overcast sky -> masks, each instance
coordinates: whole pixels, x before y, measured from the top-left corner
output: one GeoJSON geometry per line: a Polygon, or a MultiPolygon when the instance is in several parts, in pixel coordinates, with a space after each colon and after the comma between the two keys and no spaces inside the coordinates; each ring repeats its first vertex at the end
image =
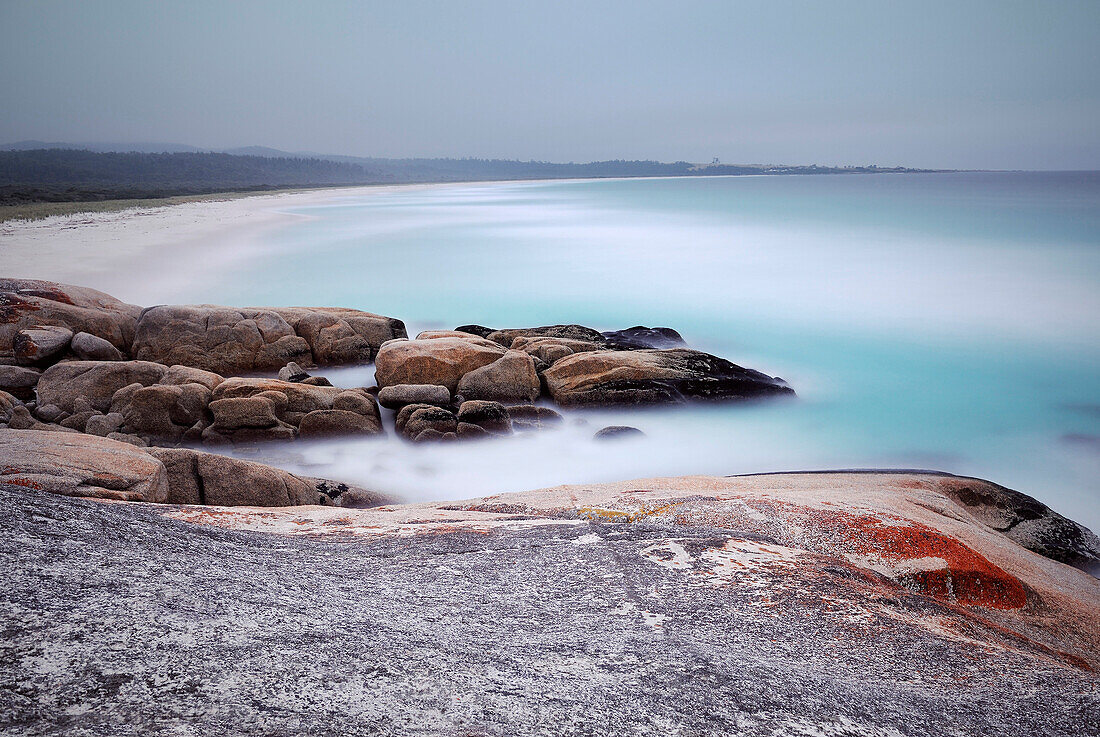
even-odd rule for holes
{"type": "Polygon", "coordinates": [[[863,164],[972,168],[1100,168],[1100,1],[903,2],[662,2],[417,2],[78,0],[0,0],[0,142],[33,139],[56,141],[168,141],[215,148],[262,144],[282,149],[383,156],[468,156],[573,161],[617,158],[762,163],[863,164]]]}

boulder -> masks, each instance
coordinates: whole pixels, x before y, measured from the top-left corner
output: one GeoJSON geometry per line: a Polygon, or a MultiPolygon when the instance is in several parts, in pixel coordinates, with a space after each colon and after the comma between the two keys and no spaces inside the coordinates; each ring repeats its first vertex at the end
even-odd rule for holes
{"type": "Polygon", "coordinates": [[[682,347],[686,345],[681,335],[675,330],[665,327],[650,328],[642,326],[636,326],[622,330],[605,332],[601,333],[605,346],[617,350],[660,349],[682,347]]]}
{"type": "Polygon", "coordinates": [[[416,340],[421,340],[454,337],[466,339],[475,338],[485,338],[485,335],[455,330],[451,331],[447,330],[430,330],[428,331],[423,331],[416,336],[416,340]]]}
{"type": "Polygon", "coordinates": [[[349,308],[291,307],[287,308],[257,308],[270,309],[280,315],[301,336],[306,339],[310,346],[314,362],[319,365],[331,365],[345,363],[362,363],[370,361],[385,341],[408,336],[402,320],[349,308]]]}
{"type": "Polygon", "coordinates": [[[73,335],[72,331],[66,327],[60,326],[33,326],[18,331],[13,338],[12,345],[13,354],[18,361],[26,363],[45,363],[61,356],[68,348],[73,335]]]}
{"type": "Polygon", "coordinates": [[[279,380],[291,382],[300,382],[311,377],[305,370],[295,362],[291,362],[279,370],[278,375],[279,380]]]}
{"type": "Polygon", "coordinates": [[[202,504],[224,506],[254,506],[265,507],[311,505],[332,505],[331,498],[319,491],[315,481],[305,479],[285,471],[258,463],[189,449],[155,449],[149,449],[148,454],[162,462],[167,471],[169,491],[165,501],[176,504],[202,504]]]}
{"type": "Polygon", "coordinates": [[[364,390],[343,390],[333,398],[332,409],[337,410],[346,410],[370,417],[380,418],[379,412],[375,398],[364,390]]]}
{"type": "Polygon", "coordinates": [[[479,400],[472,400],[463,402],[457,415],[458,422],[478,426],[490,433],[498,435],[509,435],[512,431],[510,418],[507,408],[499,402],[479,400]]]}
{"type": "Polygon", "coordinates": [[[316,386],[297,382],[287,382],[274,379],[252,378],[234,378],[227,379],[216,387],[213,393],[213,400],[236,397],[250,397],[265,392],[273,392],[286,396],[287,404],[282,419],[295,425],[306,414],[315,410],[332,409],[335,397],[347,390],[331,387],[316,386]]]}
{"type": "Polygon", "coordinates": [[[564,420],[561,414],[550,408],[533,405],[519,405],[508,407],[509,416],[512,421],[513,430],[540,430],[560,426],[564,420]]]}
{"type": "Polygon", "coordinates": [[[211,390],[217,387],[224,379],[221,375],[211,372],[182,365],[171,365],[161,378],[159,383],[169,385],[199,384],[211,390]]]}
{"type": "Polygon", "coordinates": [[[0,429],[0,481],[18,486],[69,496],[94,497],[130,501],[163,502],[168,496],[168,480],[164,466],[152,456],[129,445],[105,438],[78,433],[42,432],[31,430],[0,429]]]}
{"type": "Polygon", "coordinates": [[[402,424],[401,431],[408,439],[420,442],[431,439],[441,439],[444,434],[456,432],[457,427],[457,419],[453,413],[448,410],[437,407],[426,407],[417,409],[408,415],[407,420],[402,424]],[[423,435],[427,431],[431,431],[427,435],[423,435]],[[433,434],[438,432],[438,436],[433,434]]]}
{"type": "Polygon", "coordinates": [[[17,397],[5,391],[0,390],[0,422],[8,422],[15,407],[23,406],[17,397]]]}
{"type": "Polygon", "coordinates": [[[166,366],[146,361],[72,361],[56,364],[45,371],[39,380],[37,388],[39,404],[52,404],[69,413],[73,412],[75,402],[81,398],[87,400],[96,411],[105,412],[109,411],[115,391],[134,383],[146,386],[158,383],[167,370],[166,366]]]}
{"type": "Polygon", "coordinates": [[[216,400],[210,403],[209,408],[213,416],[213,426],[217,431],[234,430],[245,428],[269,428],[280,424],[276,415],[275,404],[270,398],[258,396],[248,397],[234,397],[216,400]]]}
{"type": "Polygon", "coordinates": [[[447,406],[451,401],[451,392],[444,386],[433,384],[397,384],[381,388],[378,395],[378,401],[384,407],[390,409],[397,409],[410,404],[427,404],[441,406],[447,406]]]}
{"type": "Polygon", "coordinates": [[[596,432],[593,437],[596,440],[617,440],[644,437],[646,434],[637,428],[630,426],[607,426],[596,432]]]}
{"type": "Polygon", "coordinates": [[[436,339],[393,341],[386,344],[380,349],[376,358],[376,380],[380,388],[400,384],[435,384],[446,387],[453,394],[462,376],[469,372],[498,360],[506,351],[501,346],[486,339],[445,337],[436,339]]]}
{"type": "Polygon", "coordinates": [[[347,410],[333,409],[331,410],[318,410],[308,413],[302,418],[298,428],[300,437],[305,438],[311,438],[356,435],[375,435],[384,433],[380,419],[347,410]]]}
{"type": "Polygon", "coordinates": [[[86,433],[105,437],[112,433],[120,431],[124,421],[123,415],[118,412],[92,416],[88,419],[84,429],[86,433]]]}
{"type": "Polygon", "coordinates": [[[795,394],[784,381],[753,370],[744,368],[716,356],[688,349],[648,350],[582,352],[562,359],[543,373],[550,394],[559,405],[567,407],[677,403],[691,400],[728,401],[748,400],[795,394]]]}
{"type": "Polygon", "coordinates": [[[507,347],[511,347],[514,340],[519,337],[553,337],[598,343],[602,341],[602,335],[594,329],[572,323],[571,325],[556,325],[528,328],[496,330],[488,334],[486,338],[507,347]]]}
{"type": "Polygon", "coordinates": [[[505,403],[534,401],[539,397],[541,389],[534,359],[522,351],[508,350],[502,357],[491,363],[464,374],[457,385],[457,393],[467,399],[500,401],[505,403]]]}
{"type": "Polygon", "coordinates": [[[541,361],[548,366],[565,357],[573,354],[600,350],[604,349],[603,343],[554,337],[518,337],[513,341],[512,348],[526,353],[541,361]]]}
{"type": "Polygon", "coordinates": [[[935,481],[934,488],[965,508],[982,523],[999,532],[1023,547],[1051,559],[1074,566],[1100,577],[1100,540],[1091,530],[1059,514],[1032,497],[990,482],[972,478],[945,475],[935,481]]]}
{"type": "Polygon", "coordinates": [[[421,404],[407,405],[398,411],[395,417],[395,428],[398,434],[403,435],[406,424],[413,413],[420,409],[424,409],[433,408],[433,405],[421,404]]]}
{"type": "Polygon", "coordinates": [[[33,397],[35,388],[41,375],[40,371],[34,368],[11,365],[0,365],[0,391],[4,391],[23,399],[29,399],[33,397]]]}
{"type": "Polygon", "coordinates": [[[77,332],[72,338],[70,345],[73,354],[80,360],[113,361],[125,360],[124,354],[109,341],[86,332],[77,332]]]}
{"type": "Polygon", "coordinates": [[[310,347],[279,314],[271,311],[241,310],[224,307],[202,305],[198,306],[157,306],[143,311],[137,325],[133,348],[134,358],[171,365],[178,364],[215,372],[223,375],[276,370],[290,361],[311,361],[310,347]]]}
{"type": "Polygon", "coordinates": [[[83,332],[106,340],[123,353],[128,351],[132,342],[141,308],[127,304],[96,290],[39,280],[0,278],[0,359],[14,359],[14,338],[19,331],[36,326],[59,326],[76,333],[83,332]]]}
{"type": "Polygon", "coordinates": [[[112,402],[112,406],[124,419],[123,431],[146,438],[175,443],[181,441],[186,433],[197,424],[205,425],[206,411],[212,395],[210,389],[199,383],[181,384],[158,384],[128,392],[129,402],[112,402]]]}
{"type": "Polygon", "coordinates": [[[484,338],[488,338],[488,336],[496,331],[492,328],[474,324],[460,326],[455,328],[454,332],[465,334],[469,334],[484,338]]]}

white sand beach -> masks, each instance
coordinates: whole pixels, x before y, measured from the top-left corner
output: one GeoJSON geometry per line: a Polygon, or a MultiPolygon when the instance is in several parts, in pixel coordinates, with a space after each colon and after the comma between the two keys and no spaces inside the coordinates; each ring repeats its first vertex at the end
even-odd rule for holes
{"type": "Polygon", "coordinates": [[[391,191],[397,187],[355,187],[271,194],[106,212],[79,213],[29,221],[0,222],[0,272],[3,276],[44,279],[92,287],[139,305],[189,300],[188,291],[197,276],[227,262],[246,258],[258,246],[261,234],[304,216],[288,213],[289,209],[368,192],[391,191]]]}

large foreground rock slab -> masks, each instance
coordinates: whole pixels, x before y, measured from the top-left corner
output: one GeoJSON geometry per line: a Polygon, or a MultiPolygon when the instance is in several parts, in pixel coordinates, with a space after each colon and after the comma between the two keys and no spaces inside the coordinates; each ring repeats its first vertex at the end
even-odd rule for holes
{"type": "Polygon", "coordinates": [[[132,353],[135,358],[169,364],[181,364],[225,375],[278,370],[293,361],[305,366],[369,362],[385,340],[406,336],[401,320],[354,310],[339,308],[236,308],[208,305],[164,305],[145,309],[138,320],[132,353]]]}
{"type": "Polygon", "coordinates": [[[162,464],[147,453],[130,445],[105,438],[84,434],[0,429],[0,483],[69,496],[83,496],[130,501],[162,502],[168,499],[168,477],[162,464]]]}
{"type": "Polygon", "coordinates": [[[384,507],[371,510],[178,508],[96,503],[0,487],[0,562],[8,573],[0,598],[7,625],[0,646],[0,681],[18,686],[0,690],[0,729],[11,734],[240,734],[715,735],[1086,735],[1100,732],[1098,657],[1100,584],[1082,572],[1025,550],[977,519],[938,488],[941,478],[910,474],[818,474],[725,479],[701,477],[576,486],[451,503],[384,507]],[[937,586],[945,567],[964,581],[967,570],[1000,577],[1003,584],[984,606],[937,586]]]}
{"type": "Polygon", "coordinates": [[[661,350],[599,351],[577,353],[559,360],[544,372],[547,387],[554,400],[564,407],[677,403],[692,400],[719,401],[749,400],[795,394],[784,381],[754,370],[741,367],[719,357],[688,349],[661,350]]]}
{"type": "Polygon", "coordinates": [[[141,308],[120,301],[111,296],[93,289],[40,280],[0,278],[0,359],[15,359],[15,338],[20,331],[38,326],[54,326],[64,328],[73,333],[83,332],[104,339],[123,352],[128,351],[132,342],[141,308]]]}

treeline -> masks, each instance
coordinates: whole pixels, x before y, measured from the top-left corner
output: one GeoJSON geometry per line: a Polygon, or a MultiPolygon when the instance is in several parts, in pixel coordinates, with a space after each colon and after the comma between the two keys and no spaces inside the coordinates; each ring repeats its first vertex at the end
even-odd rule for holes
{"type": "Polygon", "coordinates": [[[741,174],[811,174],[878,171],[908,171],[899,169],[803,167],[774,167],[715,165],[699,166],[684,161],[671,163],[617,160],[585,163],[559,163],[486,159],[386,159],[331,156],[249,155],[208,152],[145,153],[97,152],[79,149],[51,148],[0,151],[0,204],[157,198],[218,192],[368,184],[537,179],[720,175],[741,174]]]}

